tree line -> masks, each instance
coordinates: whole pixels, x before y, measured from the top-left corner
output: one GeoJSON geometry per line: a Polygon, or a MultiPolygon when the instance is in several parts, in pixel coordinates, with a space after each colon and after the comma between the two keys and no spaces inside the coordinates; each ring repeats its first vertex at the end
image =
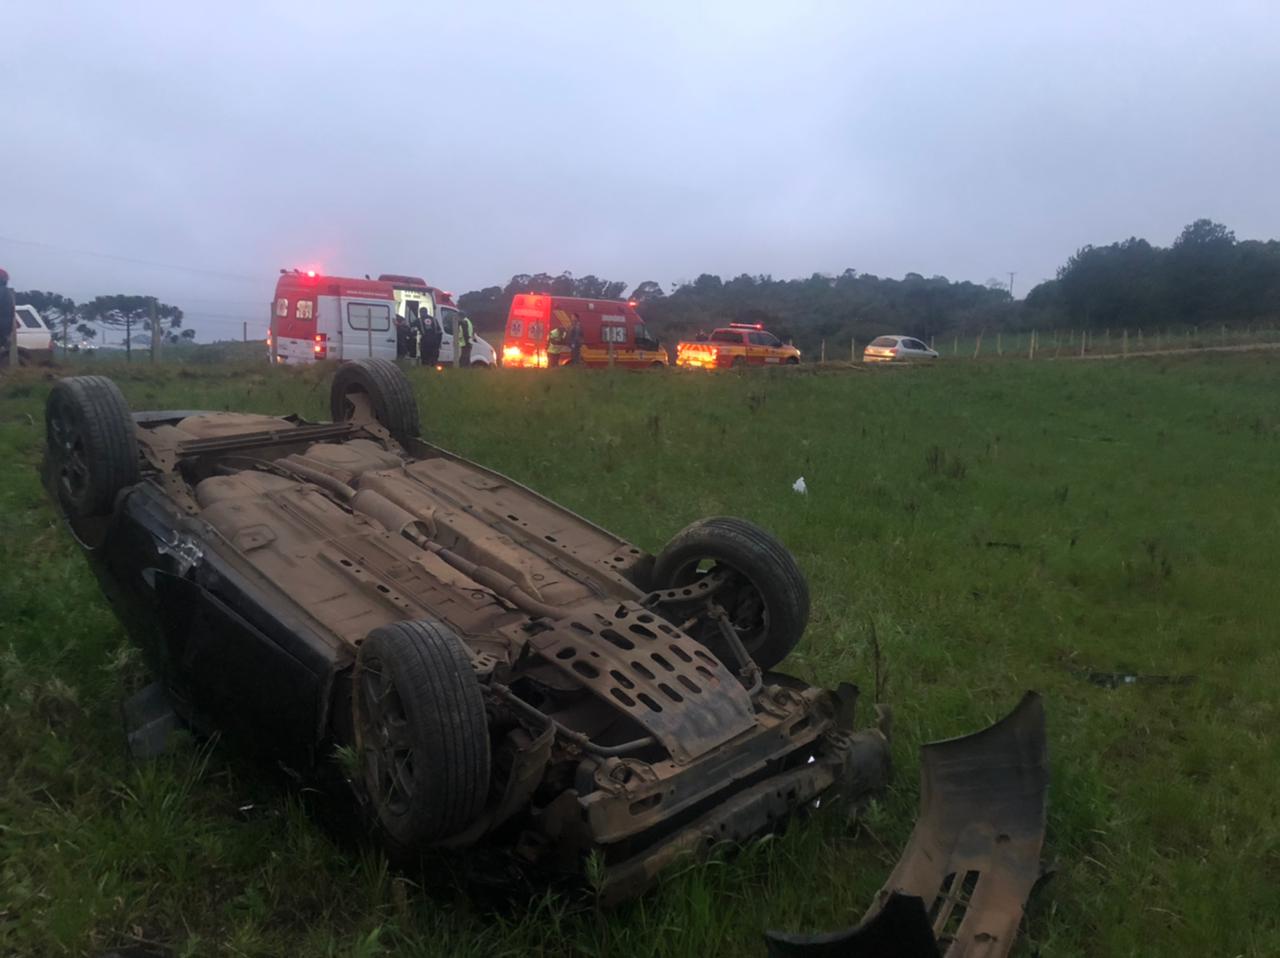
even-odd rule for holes
{"type": "Polygon", "coordinates": [[[87,302],[78,304],[69,297],[50,291],[15,291],[15,302],[19,305],[30,305],[39,311],[51,329],[54,341],[60,343],[71,340],[73,332],[83,342],[96,340],[99,326],[124,331],[126,348],[150,345],[153,319],[164,342],[175,343],[195,340],[195,329],[182,329],[184,314],[180,308],[160,302],[155,297],[126,294],[100,295],[87,302]]]}
{"type": "Polygon", "coordinates": [[[759,322],[811,353],[823,340],[843,344],[853,337],[863,342],[885,333],[903,333],[923,339],[984,331],[1068,328],[1123,328],[1252,322],[1280,314],[1280,241],[1238,241],[1227,227],[1204,218],[1188,225],[1167,249],[1133,238],[1105,246],[1085,246],[1070,257],[1053,278],[1034,287],[1023,301],[1014,301],[1007,286],[994,279],[981,284],[910,272],[900,280],[847,269],[838,274],[816,273],[805,279],[776,279],[767,275],[743,274],[727,280],[710,273],[672,284],[669,290],[650,279],[629,289],[626,282],[562,273],[517,274],[504,286],[492,286],[463,294],[458,301],[483,331],[501,330],[513,295],[534,292],[596,298],[619,298],[627,294],[656,333],[668,341],[727,322],[759,322]]]}

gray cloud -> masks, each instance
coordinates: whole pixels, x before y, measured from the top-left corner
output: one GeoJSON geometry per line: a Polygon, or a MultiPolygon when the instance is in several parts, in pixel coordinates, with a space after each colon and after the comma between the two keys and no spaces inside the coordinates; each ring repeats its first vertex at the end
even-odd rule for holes
{"type": "Polygon", "coordinates": [[[89,257],[0,240],[0,258],[19,288],[51,288],[81,298],[104,292],[154,292],[186,309],[205,336],[233,333],[241,316],[263,325],[276,269],[306,263],[345,273],[410,270],[456,291],[503,281],[515,271],[546,269],[669,282],[705,271],[790,276],[852,267],[886,276],[914,271],[978,280],[1016,270],[1020,292],[1052,272],[1078,245],[1140,235],[1165,244],[1198,215],[1223,220],[1243,238],[1275,235],[1280,209],[1280,113],[1274,106],[1280,14],[1274,3],[922,4],[907,12],[879,4],[474,4],[466,10],[415,4],[49,4],[6,10],[7,53],[0,71],[8,110],[0,155],[0,236],[234,274],[235,279],[89,257]]]}

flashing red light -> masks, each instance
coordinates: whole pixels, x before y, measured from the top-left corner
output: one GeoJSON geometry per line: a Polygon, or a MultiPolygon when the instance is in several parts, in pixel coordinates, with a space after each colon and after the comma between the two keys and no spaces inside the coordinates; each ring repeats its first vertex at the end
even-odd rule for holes
{"type": "Polygon", "coordinates": [[[308,278],[314,278],[318,275],[315,270],[306,270],[306,274],[308,278]]]}
{"type": "Polygon", "coordinates": [[[637,300],[633,299],[627,301],[627,305],[632,308],[634,308],[638,305],[637,300]]]}

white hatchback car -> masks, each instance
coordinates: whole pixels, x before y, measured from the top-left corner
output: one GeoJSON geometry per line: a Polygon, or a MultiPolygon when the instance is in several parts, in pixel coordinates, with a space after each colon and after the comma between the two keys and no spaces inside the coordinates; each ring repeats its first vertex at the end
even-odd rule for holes
{"type": "Polygon", "coordinates": [[[889,335],[876,338],[865,349],[863,358],[864,362],[902,362],[937,359],[939,354],[920,340],[911,337],[899,335],[889,335]]]}
{"type": "Polygon", "coordinates": [[[46,362],[51,358],[53,345],[51,331],[35,308],[26,304],[15,306],[15,329],[20,361],[24,363],[33,362],[46,362]]]}

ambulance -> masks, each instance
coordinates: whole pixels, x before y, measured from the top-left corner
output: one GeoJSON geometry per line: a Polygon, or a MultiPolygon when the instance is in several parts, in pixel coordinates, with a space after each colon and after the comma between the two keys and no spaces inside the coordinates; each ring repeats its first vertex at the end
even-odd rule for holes
{"type": "MultiPolygon", "coordinates": [[[[541,294],[519,294],[513,297],[507,322],[502,352],[502,366],[508,367],[547,368],[550,333],[557,325],[565,330],[565,344],[574,318],[579,319],[583,337],[581,357],[584,366],[595,367],[656,368],[669,365],[668,353],[647,330],[632,301],[564,297],[541,294]]],[[[567,351],[561,357],[562,364],[570,361],[567,351]]]]}
{"type": "Polygon", "coordinates": [[[720,327],[704,338],[677,343],[677,366],[689,368],[738,368],[750,366],[797,365],[802,355],[796,347],[783,343],[778,337],[764,328],[763,324],[731,323],[726,327],[720,327]]]}
{"type": "MultiPolygon", "coordinates": [[[[397,327],[406,323],[413,313],[424,313],[436,319],[444,329],[439,362],[448,365],[454,360],[454,331],[461,312],[449,294],[418,277],[383,273],[376,280],[329,276],[310,270],[281,270],[273,300],[267,344],[272,363],[300,364],[329,359],[348,360],[368,357],[397,359],[397,327]]],[[[477,336],[472,351],[471,366],[492,367],[496,362],[496,352],[490,344],[477,336]]]]}

